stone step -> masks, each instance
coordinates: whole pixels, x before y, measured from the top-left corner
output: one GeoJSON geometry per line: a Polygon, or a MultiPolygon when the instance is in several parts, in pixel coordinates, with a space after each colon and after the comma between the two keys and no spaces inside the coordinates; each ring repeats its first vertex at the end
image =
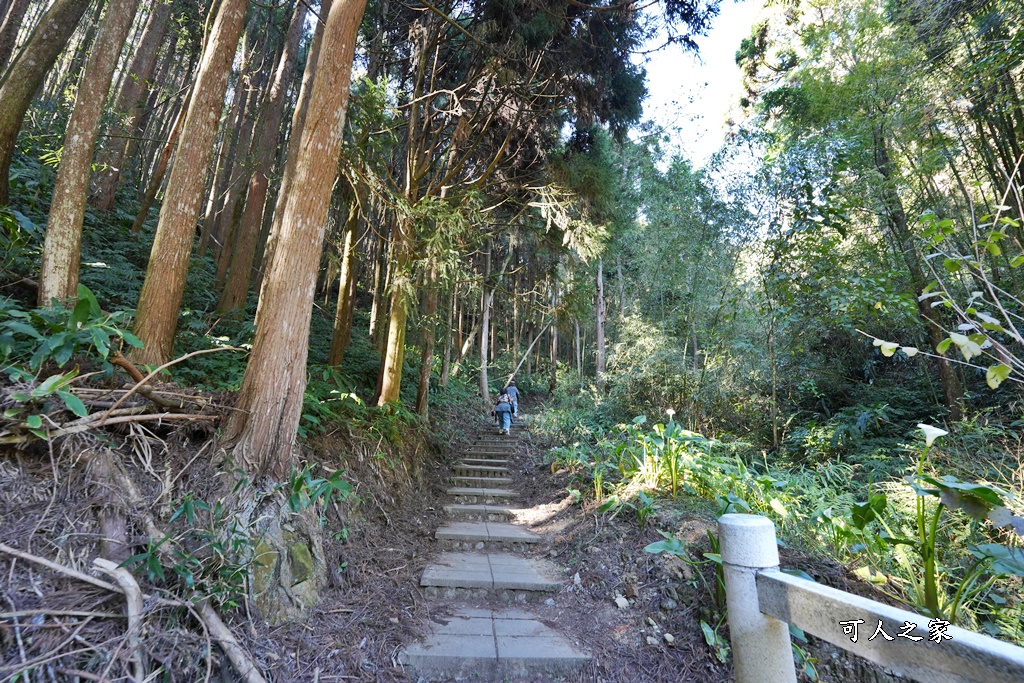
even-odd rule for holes
{"type": "Polygon", "coordinates": [[[505,467],[508,463],[508,459],[478,458],[462,458],[459,464],[496,467],[505,467]]]}
{"type": "Polygon", "coordinates": [[[400,661],[422,679],[434,681],[453,680],[484,680],[495,681],[515,679],[550,680],[578,672],[591,658],[563,636],[540,622],[530,613],[515,609],[495,610],[464,608],[440,624],[422,642],[413,644],[399,654],[400,661]]]}
{"type": "Polygon", "coordinates": [[[471,476],[491,478],[499,477],[503,477],[509,474],[509,468],[502,466],[479,465],[461,462],[455,465],[454,470],[457,476],[471,476]]]}
{"type": "Polygon", "coordinates": [[[511,484],[513,480],[509,477],[485,476],[451,476],[450,481],[458,486],[465,486],[470,487],[475,486],[501,486],[511,484]]]}
{"type": "Polygon", "coordinates": [[[456,504],[452,505],[447,505],[443,508],[447,514],[452,517],[467,520],[506,521],[514,519],[514,514],[511,508],[493,505],[471,505],[456,504]]]}
{"type": "Polygon", "coordinates": [[[463,456],[468,457],[486,459],[505,458],[516,453],[516,449],[502,448],[491,448],[485,449],[472,447],[463,452],[463,456]]]}
{"type": "Polygon", "coordinates": [[[474,549],[481,550],[488,548],[525,549],[530,545],[538,543],[542,540],[539,535],[521,526],[505,522],[461,521],[451,523],[438,529],[434,536],[445,548],[455,550],[467,550],[474,549]]]}
{"type": "Polygon", "coordinates": [[[458,502],[469,504],[481,504],[490,505],[502,500],[518,497],[518,492],[506,489],[474,487],[454,487],[447,490],[447,494],[455,497],[458,502]]]}
{"type": "Polygon", "coordinates": [[[475,599],[498,598],[507,602],[515,601],[522,602],[559,590],[562,584],[547,577],[557,575],[557,569],[545,561],[522,557],[506,553],[494,553],[445,552],[440,555],[435,563],[428,565],[421,576],[420,585],[425,588],[427,597],[449,599],[475,599]]]}

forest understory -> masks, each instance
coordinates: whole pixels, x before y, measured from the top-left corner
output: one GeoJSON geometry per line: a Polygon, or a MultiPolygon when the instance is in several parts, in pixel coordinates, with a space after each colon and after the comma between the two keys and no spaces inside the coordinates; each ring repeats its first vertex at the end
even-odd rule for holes
{"type": "MultiPolygon", "coordinates": [[[[526,499],[545,513],[546,555],[565,569],[566,590],[541,607],[597,656],[578,681],[728,680],[733,660],[715,518],[728,513],[758,514],[773,521],[787,567],[800,575],[1020,646],[1024,642],[1024,20],[1020,0],[791,0],[757,3],[754,21],[730,37],[726,60],[736,80],[717,153],[692,159],[693,125],[650,117],[647,70],[668,46],[689,58],[699,53],[728,0],[480,0],[441,3],[383,0],[0,0],[0,666],[0,680],[36,681],[406,680],[395,653],[442,616],[423,600],[416,580],[432,548],[447,468],[477,421],[514,379],[531,416],[529,448],[517,465],[531,483],[526,499]]],[[[804,680],[884,680],[884,675],[792,629],[794,663],[804,680]]]]}

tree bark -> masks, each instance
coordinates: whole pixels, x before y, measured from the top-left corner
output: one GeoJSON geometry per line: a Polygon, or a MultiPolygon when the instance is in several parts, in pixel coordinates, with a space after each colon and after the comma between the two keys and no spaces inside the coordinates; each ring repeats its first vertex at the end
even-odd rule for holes
{"type": "Polygon", "coordinates": [[[355,255],[354,241],[359,214],[357,202],[352,201],[344,228],[342,252],[339,279],[339,289],[335,313],[331,345],[328,363],[335,368],[340,368],[343,362],[346,349],[351,336],[351,321],[355,255]]]}
{"type": "Polygon", "coordinates": [[[191,90],[185,97],[179,109],[170,134],[158,159],[144,195],[140,202],[140,206],[130,232],[137,236],[141,231],[142,226],[148,217],[149,211],[163,182],[163,179],[172,156],[184,123],[191,95],[191,90]]]}
{"type": "Polygon", "coordinates": [[[283,213],[283,207],[291,193],[291,182],[295,175],[294,170],[299,151],[297,143],[302,137],[312,91],[312,85],[322,47],[325,25],[324,19],[329,16],[334,0],[321,0],[319,16],[307,56],[299,92],[291,122],[289,140],[281,183],[275,207],[274,218],[261,260],[261,266],[258,287],[262,288],[262,274],[270,269],[276,245],[276,235],[280,234],[279,218],[283,213]]]}
{"type": "Polygon", "coordinates": [[[111,126],[106,143],[98,161],[101,170],[96,174],[93,183],[94,206],[101,210],[108,211],[113,209],[121,170],[128,144],[128,137],[139,135],[138,125],[142,112],[142,106],[148,96],[150,84],[156,64],[158,53],[168,30],[172,7],[172,3],[157,1],[154,6],[139,41],[139,48],[135,54],[115,103],[115,113],[124,120],[111,126]]]}
{"type": "Polygon", "coordinates": [[[559,344],[558,329],[556,325],[552,323],[550,342],[550,373],[548,387],[549,394],[553,394],[557,387],[557,361],[559,344]]]}
{"type": "Polygon", "coordinates": [[[422,330],[421,360],[415,410],[425,421],[429,415],[429,390],[432,371],[435,347],[435,333],[436,323],[435,318],[438,305],[438,287],[436,270],[431,266],[426,278],[424,295],[425,300],[422,330]]]}
{"type": "Polygon", "coordinates": [[[103,109],[121,50],[131,27],[140,0],[110,0],[89,59],[79,86],[74,108],[68,122],[63,151],[52,198],[46,232],[39,279],[39,306],[49,306],[53,299],[60,301],[76,297],[81,253],[82,231],[92,160],[103,109]]]}
{"type": "Polygon", "coordinates": [[[7,9],[6,14],[0,12],[0,51],[0,73],[4,69],[14,52],[16,45],[17,36],[22,25],[30,0],[13,0],[7,9]]]}
{"type": "Polygon", "coordinates": [[[248,4],[247,0],[222,0],[198,74],[158,222],[146,275],[140,296],[135,333],[145,346],[133,355],[137,362],[158,365],[167,361],[173,350],[173,342],[195,234],[195,229],[204,194],[206,176],[220,118],[229,73],[243,26],[248,4]]]}
{"type": "Polygon", "coordinates": [[[490,401],[488,371],[488,346],[490,335],[490,311],[493,298],[493,288],[489,292],[487,284],[491,274],[491,267],[492,249],[489,244],[486,256],[484,277],[481,289],[481,321],[479,353],[480,365],[478,379],[478,385],[480,396],[486,401],[490,401]]]}
{"type": "Polygon", "coordinates": [[[404,217],[396,221],[393,231],[396,240],[393,246],[395,256],[391,287],[391,303],[377,399],[376,404],[380,406],[399,400],[400,394],[408,313],[408,296],[412,289],[411,272],[414,227],[410,218],[404,217]]]}
{"type": "Polygon", "coordinates": [[[9,204],[10,169],[16,146],[17,138],[30,103],[61,52],[65,47],[89,4],[90,0],[55,0],[12,63],[0,81],[0,206],[9,204]]]}
{"type": "Polygon", "coordinates": [[[239,225],[227,280],[217,307],[217,311],[226,311],[238,308],[244,308],[251,277],[254,258],[265,209],[270,176],[275,158],[288,87],[295,64],[306,15],[307,5],[298,1],[285,38],[284,47],[278,62],[260,121],[253,152],[254,164],[245,202],[245,208],[239,225]]]}
{"type": "Polygon", "coordinates": [[[451,368],[452,352],[454,338],[453,325],[456,307],[457,287],[453,286],[452,290],[451,303],[448,309],[446,325],[444,329],[445,334],[444,351],[444,355],[439,382],[442,389],[447,389],[449,381],[451,368]]]}
{"type": "Polygon", "coordinates": [[[596,336],[596,368],[595,377],[597,386],[600,391],[604,389],[606,367],[605,362],[605,307],[603,273],[603,261],[599,259],[598,263],[596,283],[597,287],[595,306],[596,336]]]}
{"type": "Polygon", "coordinates": [[[319,62],[311,91],[308,119],[300,138],[292,142],[300,145],[292,185],[303,190],[286,194],[276,252],[264,280],[256,321],[256,334],[236,406],[226,425],[226,434],[243,466],[254,476],[270,475],[275,481],[285,481],[292,463],[292,450],[299,422],[305,386],[309,331],[317,269],[320,259],[330,199],[342,144],[356,38],[367,0],[336,0],[327,18],[319,62]]]}

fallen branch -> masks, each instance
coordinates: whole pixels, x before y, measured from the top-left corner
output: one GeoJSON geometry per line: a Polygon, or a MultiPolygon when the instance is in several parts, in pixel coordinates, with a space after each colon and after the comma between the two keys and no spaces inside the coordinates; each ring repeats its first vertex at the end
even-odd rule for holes
{"type": "Polygon", "coordinates": [[[198,604],[199,612],[211,636],[220,645],[236,670],[247,683],[268,683],[256,667],[248,653],[240,646],[233,634],[207,600],[203,600],[198,604]]]}
{"type": "MultiPolygon", "coordinates": [[[[219,644],[237,671],[247,683],[267,683],[246,650],[240,645],[214,608],[208,604],[208,600],[197,595],[192,599],[198,606],[198,613],[188,603],[145,595],[140,593],[141,598],[153,600],[158,604],[177,607],[186,607],[200,620],[202,624],[219,644]]],[[[79,580],[115,593],[127,594],[122,586],[109,583],[79,571],[0,543],[0,552],[43,566],[65,576],[79,580]]]]}
{"type": "Polygon", "coordinates": [[[145,664],[142,657],[141,646],[141,640],[142,626],[141,619],[144,603],[142,592],[138,584],[130,572],[111,561],[104,558],[94,558],[93,564],[114,579],[125,594],[127,606],[126,610],[128,622],[127,636],[129,643],[129,657],[131,661],[135,683],[142,683],[146,680],[145,664]]]}
{"type": "Polygon", "coordinates": [[[114,592],[122,592],[118,586],[96,578],[82,572],[35,555],[21,551],[0,542],[0,552],[43,566],[62,575],[114,592]]]}
{"type": "MultiPolygon", "coordinates": [[[[105,426],[128,423],[158,420],[211,421],[217,421],[220,416],[183,413],[160,413],[158,414],[136,414],[114,417],[105,420],[102,418],[86,422],[82,422],[58,429],[48,434],[48,439],[53,439],[78,433],[105,426]]],[[[25,443],[37,439],[34,435],[0,436],[0,445],[25,443]]]]}
{"type": "MultiPolygon", "coordinates": [[[[186,403],[180,400],[172,399],[168,398],[157,392],[150,387],[144,385],[146,379],[135,365],[118,351],[115,351],[114,355],[109,359],[111,363],[120,367],[126,371],[136,383],[136,388],[139,394],[156,404],[162,407],[180,410],[186,408],[186,403]]],[[[115,402],[111,407],[111,409],[115,408],[118,404],[115,402]]]]}
{"type": "Polygon", "coordinates": [[[234,347],[219,347],[212,349],[204,349],[192,352],[161,365],[141,380],[137,382],[135,386],[121,397],[118,401],[101,419],[101,423],[109,416],[112,411],[129,397],[162,371],[178,363],[195,356],[208,353],[223,351],[243,351],[234,347]]]}

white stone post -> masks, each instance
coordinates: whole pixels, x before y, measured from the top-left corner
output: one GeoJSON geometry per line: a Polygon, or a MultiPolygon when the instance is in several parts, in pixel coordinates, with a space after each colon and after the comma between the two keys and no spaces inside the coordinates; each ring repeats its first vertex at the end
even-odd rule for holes
{"type": "Polygon", "coordinates": [[[796,675],[787,623],[760,613],[755,575],[761,570],[778,571],[779,561],[774,525],[769,519],[758,515],[738,514],[726,514],[717,519],[726,590],[729,626],[737,683],[795,683],[796,675]]]}

